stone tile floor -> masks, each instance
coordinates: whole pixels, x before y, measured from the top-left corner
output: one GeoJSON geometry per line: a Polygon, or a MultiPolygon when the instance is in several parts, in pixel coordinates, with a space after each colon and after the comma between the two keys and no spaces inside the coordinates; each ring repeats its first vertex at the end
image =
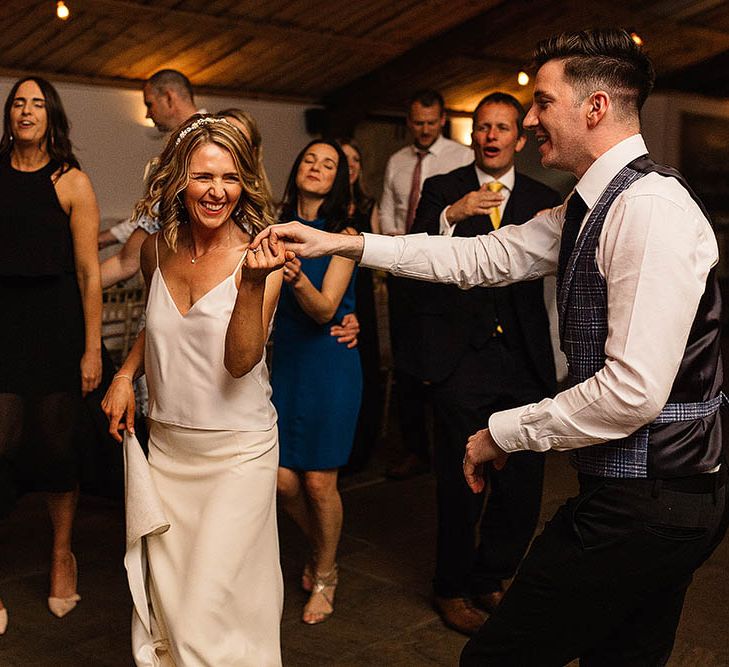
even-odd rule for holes
{"type": "MultiPolygon", "coordinates": [[[[335,615],[324,625],[309,627],[298,621],[305,594],[297,587],[305,547],[294,526],[283,516],[280,521],[282,563],[287,594],[282,627],[284,665],[293,667],[324,666],[383,666],[404,667],[456,665],[465,638],[443,627],[430,605],[430,579],[433,566],[434,517],[434,480],[429,474],[404,482],[387,482],[382,475],[387,455],[381,453],[367,471],[345,478],[341,483],[346,515],[340,555],[340,578],[335,615]]],[[[118,502],[83,496],[76,525],[76,550],[79,566],[79,591],[84,598],[76,611],[59,621],[46,609],[49,526],[42,498],[26,497],[11,518],[0,526],[0,592],[11,614],[7,635],[0,637],[0,667],[131,667],[129,644],[130,605],[123,566],[123,514],[118,502]]],[[[729,665],[729,547],[726,541],[698,573],[689,592],[670,667],[729,665]]],[[[550,516],[562,500],[574,490],[574,477],[562,455],[554,454],[549,457],[542,517],[550,516]]]]}

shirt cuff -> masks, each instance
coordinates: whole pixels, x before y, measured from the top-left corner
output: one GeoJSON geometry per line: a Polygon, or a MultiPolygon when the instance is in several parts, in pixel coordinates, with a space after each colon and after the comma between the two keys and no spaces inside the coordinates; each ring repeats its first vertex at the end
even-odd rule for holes
{"type": "Polygon", "coordinates": [[[523,414],[529,406],[528,405],[493,413],[489,419],[488,426],[490,433],[497,445],[507,453],[511,453],[523,450],[544,451],[550,447],[540,448],[536,442],[530,442],[521,438],[521,418],[523,414]]]}
{"type": "Polygon", "coordinates": [[[364,244],[362,257],[360,261],[360,265],[376,269],[388,271],[396,265],[399,254],[398,248],[401,244],[402,238],[368,233],[363,233],[364,244]]]}
{"type": "Polygon", "coordinates": [[[128,220],[121,221],[108,229],[109,233],[121,244],[125,244],[129,237],[130,237],[136,226],[128,220]]]}
{"type": "Polygon", "coordinates": [[[439,229],[440,235],[445,236],[453,236],[455,225],[451,225],[447,220],[446,213],[451,206],[446,206],[441,213],[439,219],[439,229]]]}

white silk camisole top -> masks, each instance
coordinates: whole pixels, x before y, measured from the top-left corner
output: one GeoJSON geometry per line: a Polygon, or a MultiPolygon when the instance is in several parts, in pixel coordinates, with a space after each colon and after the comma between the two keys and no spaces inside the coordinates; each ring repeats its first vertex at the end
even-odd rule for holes
{"type": "Polygon", "coordinates": [[[197,300],[184,316],[179,311],[166,285],[157,254],[157,265],[150,283],[146,314],[145,369],[149,392],[149,417],[156,421],[195,429],[241,431],[268,431],[275,425],[277,414],[270,399],[272,394],[265,357],[248,373],[240,378],[233,378],[224,367],[225,336],[238,292],[235,278],[245,257],[245,251],[234,272],[197,300]]]}

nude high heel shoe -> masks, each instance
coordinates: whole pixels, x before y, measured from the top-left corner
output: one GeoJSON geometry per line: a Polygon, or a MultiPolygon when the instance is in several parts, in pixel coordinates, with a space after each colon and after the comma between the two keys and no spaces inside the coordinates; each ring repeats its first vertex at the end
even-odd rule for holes
{"type": "MultiPolygon", "coordinates": [[[[48,596],[48,608],[56,617],[61,618],[66,615],[76,607],[81,598],[79,594],[75,593],[70,596],[63,598],[48,596]]],[[[72,553],[71,556],[73,560],[74,572],[74,579],[77,584],[77,565],[75,557],[72,553]]]]}

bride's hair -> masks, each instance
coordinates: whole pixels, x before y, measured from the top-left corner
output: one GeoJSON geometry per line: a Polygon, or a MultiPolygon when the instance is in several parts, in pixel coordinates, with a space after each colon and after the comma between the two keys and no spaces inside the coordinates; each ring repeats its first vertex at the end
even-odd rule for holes
{"type": "Polygon", "coordinates": [[[147,194],[135,207],[135,219],[144,216],[159,219],[164,239],[171,249],[176,250],[178,226],[189,222],[182,195],[188,184],[191,157],[195,150],[206,144],[215,144],[225,149],[231,154],[242,189],[241,195],[232,217],[235,224],[253,236],[275,221],[271,213],[272,207],[270,195],[264,185],[264,177],[260,172],[259,164],[250,142],[239,130],[222,117],[209,115],[196,114],[181,125],[171,135],[148,182],[147,194]]]}

